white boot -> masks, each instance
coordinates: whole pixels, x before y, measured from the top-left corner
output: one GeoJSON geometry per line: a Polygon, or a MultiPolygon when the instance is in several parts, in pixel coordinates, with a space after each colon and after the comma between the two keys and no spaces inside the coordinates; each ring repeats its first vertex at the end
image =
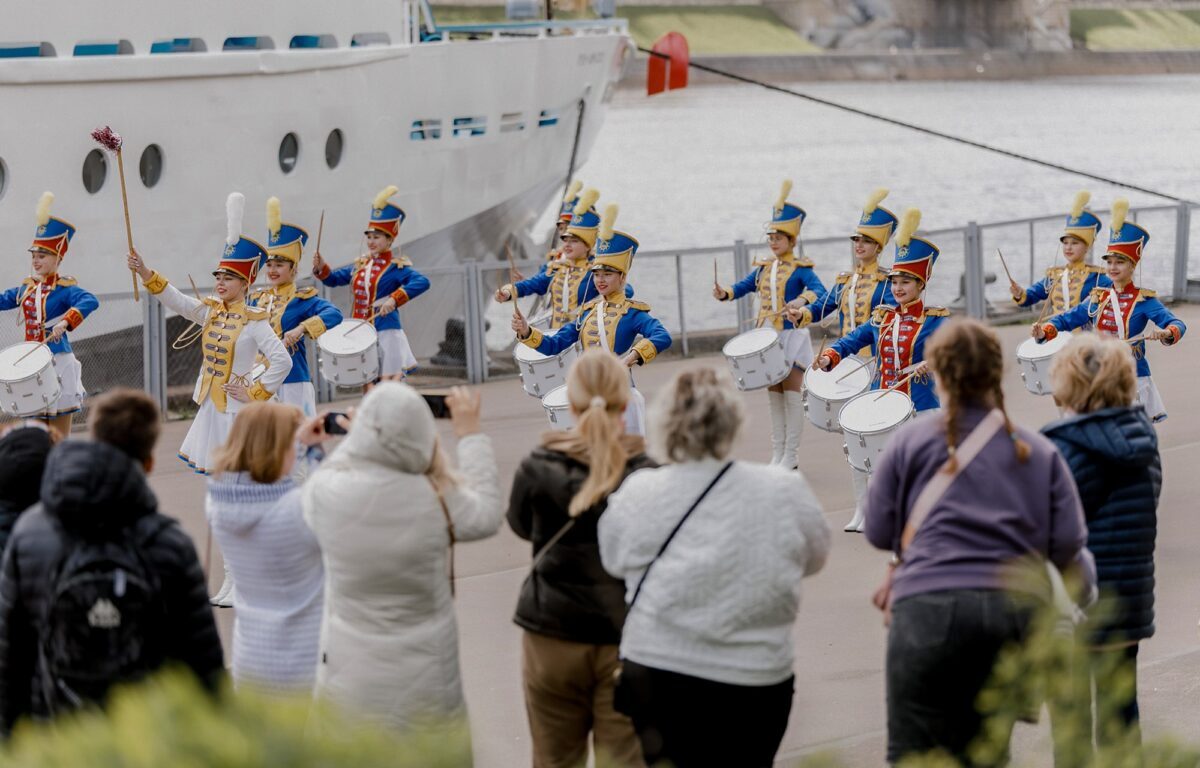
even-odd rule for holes
{"type": "Polygon", "coordinates": [[[784,452],[780,465],[787,469],[795,469],[798,465],[798,449],[806,417],[804,406],[803,393],[785,390],[784,395],[785,400],[786,422],[784,452]]]}
{"type": "Polygon", "coordinates": [[[852,482],[856,504],[853,518],[844,528],[844,532],[862,532],[865,521],[865,506],[870,475],[851,466],[852,482]]]}
{"type": "Polygon", "coordinates": [[[224,579],[221,587],[216,594],[210,598],[210,604],[217,607],[228,608],[233,607],[235,598],[235,585],[227,563],[224,563],[224,579]]]}
{"type": "Polygon", "coordinates": [[[786,415],[785,397],[783,392],[767,391],[771,423],[771,435],[772,455],[770,465],[777,465],[781,463],[784,455],[786,415]]]}

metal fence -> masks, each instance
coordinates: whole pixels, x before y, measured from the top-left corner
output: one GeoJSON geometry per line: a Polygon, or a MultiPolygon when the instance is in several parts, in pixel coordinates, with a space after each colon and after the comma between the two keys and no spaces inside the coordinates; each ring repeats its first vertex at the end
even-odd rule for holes
{"type": "MultiPolygon", "coordinates": [[[[431,281],[430,291],[399,311],[420,366],[411,381],[420,386],[474,383],[517,375],[513,360],[512,305],[493,301],[495,288],[510,281],[508,264],[499,260],[420,269],[431,281]]],[[[119,386],[146,389],[172,417],[187,417],[196,411],[190,399],[201,358],[198,344],[176,350],[174,342],[190,325],[144,292],[138,304],[129,292],[98,295],[101,305],[70,338],[81,363],[85,388],[91,395],[119,386]]],[[[927,291],[927,302],[993,322],[1016,321],[1033,313],[1015,308],[996,250],[1002,251],[1015,280],[1026,286],[1041,277],[1056,261],[1063,214],[980,224],[921,233],[942,249],[927,291]]],[[[673,335],[672,353],[686,356],[715,350],[727,338],[752,326],[756,312],[752,299],[724,303],[711,298],[714,263],[719,281],[727,286],[748,273],[755,259],[766,256],[766,243],[739,241],[723,246],[638,252],[630,279],[637,298],[650,304],[653,313],[673,335]]],[[[1130,214],[1153,235],[1135,282],[1155,289],[1167,300],[1200,301],[1200,258],[1190,246],[1200,242],[1200,212],[1184,205],[1140,208],[1130,214]]],[[[805,240],[802,246],[828,287],[839,271],[852,268],[849,241],[844,237],[805,240]]],[[[357,394],[358,389],[339,392],[321,377],[314,344],[309,343],[310,365],[320,401],[357,394]]],[[[350,288],[321,288],[321,293],[350,315],[350,288]]],[[[22,325],[0,322],[0,348],[23,339],[22,325]]],[[[536,313],[543,299],[528,296],[517,302],[527,317],[536,313]]],[[[521,261],[516,267],[531,276],[541,261],[521,261]]],[[[198,289],[207,295],[211,285],[198,289]]]]}

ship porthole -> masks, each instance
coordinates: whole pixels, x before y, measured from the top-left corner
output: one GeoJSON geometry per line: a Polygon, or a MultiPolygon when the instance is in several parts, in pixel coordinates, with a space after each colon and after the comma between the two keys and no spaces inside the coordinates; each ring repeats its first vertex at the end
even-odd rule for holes
{"type": "Polygon", "coordinates": [[[330,169],[334,169],[339,165],[342,155],[344,144],[344,137],[341,129],[334,129],[329,133],[325,146],[325,158],[327,165],[330,169]]]}
{"type": "Polygon", "coordinates": [[[280,167],[283,173],[287,174],[294,170],[297,164],[299,149],[298,137],[293,133],[287,133],[281,142],[279,149],[278,158],[280,167]]]}
{"type": "Polygon", "coordinates": [[[159,145],[151,144],[142,153],[139,164],[139,173],[144,185],[148,188],[154,187],[160,180],[163,168],[163,156],[159,145]]]}
{"type": "Polygon", "coordinates": [[[82,174],[83,185],[89,193],[94,194],[100,190],[105,182],[107,171],[107,163],[104,153],[98,149],[93,149],[86,157],[83,165],[82,174]]]}
{"type": "Polygon", "coordinates": [[[5,192],[7,187],[7,168],[2,158],[0,158],[0,198],[3,198],[5,192]]]}

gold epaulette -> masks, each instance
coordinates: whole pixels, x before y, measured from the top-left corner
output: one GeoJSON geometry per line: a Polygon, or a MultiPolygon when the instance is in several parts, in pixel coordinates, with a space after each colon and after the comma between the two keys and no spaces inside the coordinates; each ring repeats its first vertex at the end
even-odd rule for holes
{"type": "Polygon", "coordinates": [[[645,302],[633,299],[627,299],[626,303],[632,308],[640,311],[649,312],[651,308],[649,304],[645,302]]]}
{"type": "Polygon", "coordinates": [[[400,255],[393,258],[393,263],[396,264],[398,268],[408,267],[414,265],[410,258],[404,255],[400,255]]]}
{"type": "Polygon", "coordinates": [[[304,299],[308,299],[318,295],[317,291],[314,287],[310,286],[308,287],[297,289],[294,295],[295,298],[304,299]]]}
{"type": "Polygon", "coordinates": [[[844,284],[848,283],[853,273],[846,271],[838,274],[835,279],[835,284],[844,284]]]}
{"type": "Polygon", "coordinates": [[[872,313],[872,321],[878,323],[885,321],[889,315],[894,313],[898,309],[894,306],[881,304],[876,306],[872,313]]]}
{"type": "Polygon", "coordinates": [[[1108,289],[1097,287],[1092,290],[1089,296],[1089,300],[1093,302],[1099,302],[1104,300],[1108,294],[1108,289]]]}
{"type": "Polygon", "coordinates": [[[270,293],[270,289],[258,289],[249,295],[248,301],[257,303],[270,293]]]}
{"type": "Polygon", "coordinates": [[[925,307],[925,315],[935,317],[946,317],[950,315],[950,311],[946,308],[942,307],[925,307]]]}
{"type": "Polygon", "coordinates": [[[248,320],[270,320],[270,314],[265,308],[253,306],[247,306],[246,309],[248,320]]]}
{"type": "Polygon", "coordinates": [[[804,267],[811,268],[815,266],[815,263],[809,258],[805,256],[797,257],[794,260],[794,261],[798,267],[804,267]]]}
{"type": "Polygon", "coordinates": [[[766,267],[770,265],[772,260],[768,258],[767,259],[763,259],[752,262],[751,267],[754,268],[759,268],[766,267]]]}
{"type": "Polygon", "coordinates": [[[581,316],[584,311],[593,308],[600,300],[603,297],[595,297],[585,303],[579,307],[579,312],[581,316]]]}
{"type": "Polygon", "coordinates": [[[1139,288],[1139,293],[1140,297],[1145,298],[1157,298],[1157,293],[1155,290],[1143,288],[1139,288]]]}
{"type": "Polygon", "coordinates": [[[354,269],[360,269],[367,264],[370,260],[370,256],[360,256],[355,259],[354,264],[354,269]]]}
{"type": "Polygon", "coordinates": [[[78,282],[76,278],[69,276],[59,275],[56,281],[56,285],[69,286],[74,286],[78,284],[78,282]]]}

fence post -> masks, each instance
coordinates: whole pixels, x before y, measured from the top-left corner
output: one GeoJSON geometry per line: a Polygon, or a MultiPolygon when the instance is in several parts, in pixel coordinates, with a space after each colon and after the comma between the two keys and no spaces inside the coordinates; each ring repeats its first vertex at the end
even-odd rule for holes
{"type": "Polygon", "coordinates": [[[469,262],[464,265],[464,335],[465,347],[464,354],[467,366],[467,379],[469,383],[476,384],[486,381],[487,375],[486,345],[484,339],[484,318],[481,310],[480,291],[481,280],[478,262],[469,262]]]}
{"type": "Polygon", "coordinates": [[[964,231],[965,283],[964,289],[966,310],[968,316],[985,321],[987,313],[985,291],[985,279],[983,267],[981,234],[979,225],[971,220],[964,231]]]}
{"type": "Polygon", "coordinates": [[[166,332],[165,313],[162,303],[147,296],[143,299],[143,323],[144,333],[143,356],[143,375],[144,389],[156,400],[165,418],[167,410],[166,332]]]}
{"type": "Polygon", "coordinates": [[[1180,203],[1177,208],[1175,250],[1175,256],[1173,274],[1173,299],[1177,301],[1187,299],[1187,289],[1191,211],[1188,203],[1180,203]]]}
{"type": "Polygon", "coordinates": [[[689,342],[686,318],[685,313],[684,290],[681,265],[681,254],[676,253],[674,257],[676,276],[677,298],[677,303],[680,326],[682,354],[685,358],[690,356],[689,351],[689,342]]]}
{"type": "MultiPolygon", "coordinates": [[[[749,250],[744,240],[738,239],[734,245],[734,260],[735,281],[750,273],[750,261],[749,250]]],[[[753,308],[750,302],[737,301],[736,305],[738,328],[739,333],[744,332],[750,328],[753,322],[752,313],[753,308]]]]}

